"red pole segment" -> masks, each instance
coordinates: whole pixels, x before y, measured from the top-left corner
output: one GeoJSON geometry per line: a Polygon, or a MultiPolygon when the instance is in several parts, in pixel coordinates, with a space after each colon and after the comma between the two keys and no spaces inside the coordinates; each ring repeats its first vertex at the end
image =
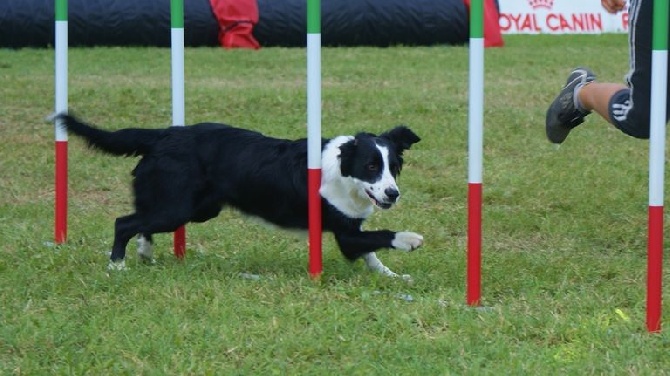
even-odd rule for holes
{"type": "Polygon", "coordinates": [[[68,200],[68,142],[67,141],[56,141],[55,144],[55,229],[54,239],[56,244],[61,244],[65,242],[67,238],[68,200]]]}
{"type": "Polygon", "coordinates": [[[318,278],[322,271],[322,217],[320,197],[319,191],[321,182],[321,169],[308,169],[308,208],[309,234],[309,273],[312,278],[318,278]]]}
{"type": "Polygon", "coordinates": [[[482,220],[482,183],[470,183],[468,187],[468,238],[467,247],[468,251],[467,256],[467,304],[471,306],[479,306],[481,298],[481,242],[482,232],[481,228],[482,220]]]}
{"type": "Polygon", "coordinates": [[[648,227],[648,265],[647,288],[647,328],[649,332],[659,332],[661,329],[662,275],[663,249],[663,206],[649,206],[648,227]]]}

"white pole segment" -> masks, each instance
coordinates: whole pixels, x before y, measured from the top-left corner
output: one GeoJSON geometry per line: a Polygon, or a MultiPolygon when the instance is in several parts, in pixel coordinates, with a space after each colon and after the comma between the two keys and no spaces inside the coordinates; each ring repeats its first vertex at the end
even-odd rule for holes
{"type": "MultiPolygon", "coordinates": [[[[68,110],[68,20],[57,20],[55,23],[55,110],[57,114],[68,110]]],[[[61,124],[60,120],[56,122],[55,131],[55,141],[67,141],[68,137],[66,129],[61,124]]]]}
{"type": "Polygon", "coordinates": [[[171,45],[172,77],[172,125],[177,126],[185,126],[185,110],[184,77],[184,28],[173,28],[171,30],[171,45]]]}
{"type": "Polygon", "coordinates": [[[666,121],[666,101],[667,63],[668,55],[667,50],[654,50],[652,53],[652,65],[651,108],[654,109],[650,114],[650,124],[649,179],[649,206],[663,206],[664,202],[664,179],[665,157],[666,121]]]}
{"type": "Polygon", "coordinates": [[[469,121],[468,144],[468,179],[469,183],[482,183],[483,167],[483,125],[484,103],[484,38],[471,38],[469,49],[469,68],[470,72],[469,79],[469,107],[468,117],[469,121]]]}
{"type": "Polygon", "coordinates": [[[321,34],[307,34],[307,73],[308,77],[307,88],[307,115],[308,127],[307,131],[308,139],[308,169],[321,169],[321,69],[321,54],[320,50],[321,44],[321,34]]]}

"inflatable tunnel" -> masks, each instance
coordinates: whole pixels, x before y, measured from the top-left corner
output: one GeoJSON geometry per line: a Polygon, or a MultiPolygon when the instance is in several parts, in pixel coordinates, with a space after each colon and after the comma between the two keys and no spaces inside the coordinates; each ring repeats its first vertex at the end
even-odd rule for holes
{"type": "MultiPolygon", "coordinates": [[[[469,0],[322,0],[322,46],[391,46],[395,45],[420,46],[444,44],[466,44],[469,38],[469,0]]],[[[184,0],[185,44],[189,46],[259,47],[268,46],[301,47],[306,45],[306,0],[184,0]]],[[[166,47],[170,45],[170,0],[68,0],[69,46],[153,46],[166,47]]],[[[0,2],[0,48],[46,47],[54,44],[54,0],[16,0],[0,2]]],[[[486,0],[487,21],[485,34],[496,34],[501,44],[498,22],[497,0],[486,0]]]]}

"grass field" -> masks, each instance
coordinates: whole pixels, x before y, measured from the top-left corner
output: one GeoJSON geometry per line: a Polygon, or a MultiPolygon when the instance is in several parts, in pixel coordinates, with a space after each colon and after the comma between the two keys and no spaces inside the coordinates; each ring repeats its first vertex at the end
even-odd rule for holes
{"type": "MultiPolygon", "coordinates": [[[[79,139],[70,139],[70,210],[68,243],[56,248],[44,244],[53,240],[53,127],[42,119],[53,111],[53,50],[0,50],[0,375],[113,374],[139,375],[182,374],[502,375],[603,374],[657,375],[670,373],[670,340],[667,329],[656,336],[645,333],[645,309],[648,142],[628,138],[593,115],[557,150],[544,137],[544,113],[572,66],[591,66],[601,79],[621,82],[628,67],[625,35],[508,37],[506,48],[486,50],[483,277],[483,310],[465,306],[468,52],[466,47],[398,48],[343,48],[323,50],[323,133],[325,137],[362,131],[379,132],[399,123],[408,124],[424,139],[405,155],[407,164],[399,181],[404,198],[394,210],[376,213],[366,227],[416,231],[425,236],[425,246],[415,253],[385,252],[379,256],[392,270],[413,275],[414,284],[380,277],[342,259],[330,235],[324,237],[324,274],[318,283],[308,278],[306,238],[268,228],[228,210],[206,224],[188,226],[186,259],[178,262],[171,253],[171,235],[157,235],[157,265],[139,264],[131,243],[126,272],[107,273],[107,253],[111,246],[114,218],[130,211],[129,173],[136,161],[105,156],[87,149],[79,139]],[[245,278],[241,273],[259,275],[258,279],[245,278]]],[[[201,48],[186,50],[186,122],[219,121],[251,128],[278,137],[305,137],[305,50],[272,48],[250,51],[201,48]]],[[[70,107],[87,120],[107,128],[169,126],[171,116],[169,50],[146,48],[70,49],[70,107]]]]}

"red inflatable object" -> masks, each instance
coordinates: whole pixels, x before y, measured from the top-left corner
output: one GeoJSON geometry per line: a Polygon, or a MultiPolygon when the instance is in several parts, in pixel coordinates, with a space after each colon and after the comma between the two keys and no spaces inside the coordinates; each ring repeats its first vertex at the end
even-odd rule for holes
{"type": "Polygon", "coordinates": [[[219,24],[219,33],[218,37],[220,45],[226,48],[243,48],[260,49],[260,44],[252,34],[253,27],[258,23],[259,17],[258,6],[256,0],[210,0],[212,10],[219,24]]]}
{"type": "MultiPolygon", "coordinates": [[[[484,41],[485,47],[500,47],[505,46],[499,24],[499,14],[498,9],[494,0],[484,0],[484,17],[483,21],[484,25],[484,41]]],[[[470,0],[463,0],[469,13],[470,9],[470,0]]]]}

